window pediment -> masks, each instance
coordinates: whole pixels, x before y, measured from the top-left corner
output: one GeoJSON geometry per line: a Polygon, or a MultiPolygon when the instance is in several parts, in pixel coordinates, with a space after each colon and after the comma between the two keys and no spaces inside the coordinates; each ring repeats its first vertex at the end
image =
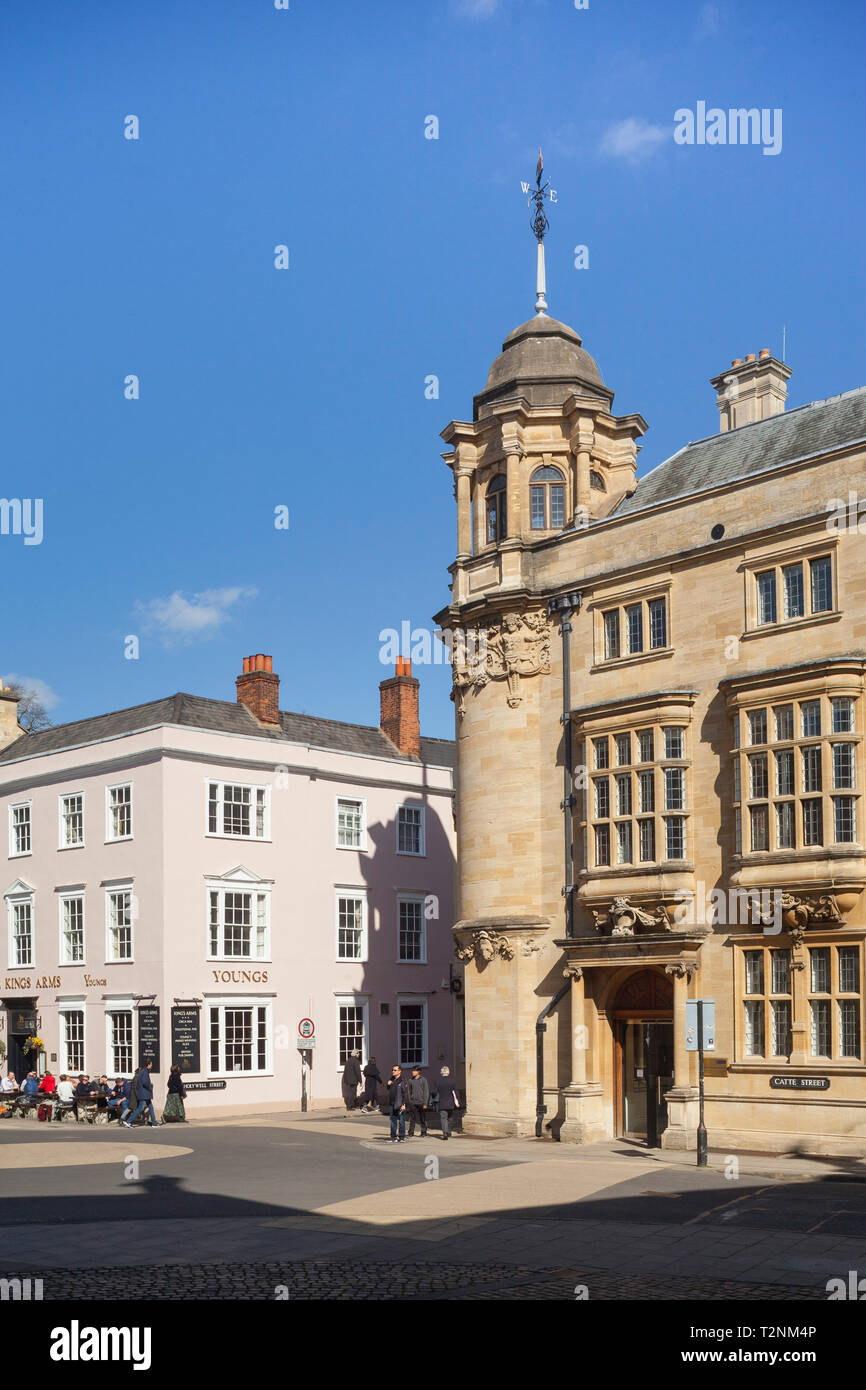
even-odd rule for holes
{"type": "Polygon", "coordinates": [[[17,879],[13,883],[5,892],[4,897],[8,898],[18,896],[32,896],[35,892],[35,888],[21,879],[17,879]]]}
{"type": "Polygon", "coordinates": [[[206,882],[213,884],[245,883],[265,885],[272,884],[275,880],[264,878],[256,874],[245,866],[240,865],[221,875],[205,875],[206,882]]]}

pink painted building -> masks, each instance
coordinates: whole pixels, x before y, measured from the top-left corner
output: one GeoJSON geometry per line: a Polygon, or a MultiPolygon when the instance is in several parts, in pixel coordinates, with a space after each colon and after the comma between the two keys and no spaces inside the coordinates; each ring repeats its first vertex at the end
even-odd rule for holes
{"type": "Polygon", "coordinates": [[[36,1059],[25,1047],[35,1031],[45,1044],[40,1063],[55,1071],[127,1074],[143,1055],[157,1056],[155,1095],[162,1101],[169,1065],[179,1061],[188,1084],[191,1115],[300,1107],[303,1086],[313,1107],[338,1100],[343,1061],[352,1048],[376,1057],[383,1074],[396,1061],[436,1070],[444,1059],[462,1076],[462,998],[451,946],[455,857],[452,742],[420,737],[417,684],[408,661],[380,686],[382,717],[379,729],[279,711],[279,680],[266,656],[246,658],[234,703],[182,694],[24,736],[15,728],[9,694],[0,691],[0,815],[9,829],[4,894],[9,938],[0,1007],[8,1065],[18,1073],[36,1059]],[[299,1023],[312,1019],[313,1041],[306,1054],[298,1049],[299,1023]]]}

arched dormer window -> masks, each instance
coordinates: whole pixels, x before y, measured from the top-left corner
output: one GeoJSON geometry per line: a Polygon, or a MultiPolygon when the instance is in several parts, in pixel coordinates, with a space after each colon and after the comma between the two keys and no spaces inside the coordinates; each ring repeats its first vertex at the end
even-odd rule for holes
{"type": "Polygon", "coordinates": [[[548,530],[559,529],[565,525],[565,484],[563,476],[558,469],[548,465],[537,468],[532,474],[530,481],[530,529],[548,530]]]}
{"type": "Polygon", "coordinates": [[[487,517],[487,540],[489,544],[505,539],[507,535],[506,500],[506,478],[504,474],[499,474],[494,477],[488,485],[486,493],[487,517]]]}
{"type": "Polygon", "coordinates": [[[591,488],[602,491],[606,491],[606,488],[604,480],[601,474],[595,470],[590,470],[590,484],[591,488]]]}

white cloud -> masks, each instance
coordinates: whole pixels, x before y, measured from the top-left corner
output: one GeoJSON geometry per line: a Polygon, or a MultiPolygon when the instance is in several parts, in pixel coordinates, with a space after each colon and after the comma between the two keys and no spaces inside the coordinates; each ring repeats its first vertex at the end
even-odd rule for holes
{"type": "Polygon", "coordinates": [[[663,143],[671,139],[671,130],[651,123],[641,118],[632,117],[614,124],[604,132],[600,145],[601,153],[615,157],[636,161],[652,153],[663,143]]]}
{"type": "Polygon", "coordinates": [[[34,696],[47,712],[60,704],[60,696],[44,681],[38,678],[11,672],[3,676],[0,680],[4,686],[14,685],[20,687],[25,694],[34,696]]]}
{"type": "Polygon", "coordinates": [[[454,8],[459,15],[474,19],[487,19],[496,14],[500,7],[500,0],[452,0],[454,8]]]}
{"type": "Polygon", "coordinates": [[[709,0],[702,7],[698,19],[694,36],[696,40],[715,37],[719,34],[722,23],[722,15],[718,5],[709,0]]]}
{"type": "Polygon", "coordinates": [[[257,591],[251,587],[238,586],[202,591],[187,598],[178,589],[167,598],[139,601],[136,605],[136,612],[142,618],[147,629],[158,631],[167,643],[192,641],[217,635],[222,625],[230,615],[229,610],[242,599],[254,597],[257,591]]]}

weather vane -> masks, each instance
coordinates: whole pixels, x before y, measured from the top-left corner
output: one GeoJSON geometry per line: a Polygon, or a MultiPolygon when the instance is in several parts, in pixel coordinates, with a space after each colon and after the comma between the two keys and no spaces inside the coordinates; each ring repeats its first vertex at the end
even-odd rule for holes
{"type": "Polygon", "coordinates": [[[533,209],[530,224],[538,245],[537,254],[537,275],[536,314],[545,314],[547,310],[546,293],[545,265],[543,239],[550,226],[543,203],[546,198],[552,203],[557,202],[557,192],[550,187],[550,180],[542,182],[544,172],[542,152],[539,148],[536,172],[536,190],[530,194],[531,185],[525,181],[521,183],[522,192],[529,195],[528,206],[533,209]]]}

